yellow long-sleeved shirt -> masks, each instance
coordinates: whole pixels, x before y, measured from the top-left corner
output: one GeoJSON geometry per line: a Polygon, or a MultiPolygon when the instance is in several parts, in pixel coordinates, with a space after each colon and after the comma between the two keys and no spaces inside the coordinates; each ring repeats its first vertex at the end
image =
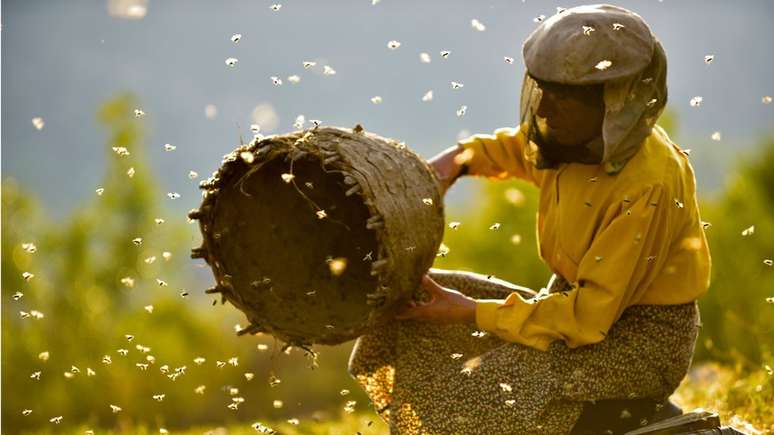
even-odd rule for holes
{"type": "Polygon", "coordinates": [[[607,175],[602,165],[564,163],[555,169],[538,169],[524,157],[525,138],[518,128],[500,128],[491,135],[474,135],[458,144],[469,151],[469,174],[500,180],[515,177],[529,181],[540,188],[537,225],[539,255],[552,271],[566,278],[573,286],[571,291],[528,300],[513,292],[504,300],[478,300],[476,308],[476,322],[479,328],[493,333],[505,340],[544,350],[555,340],[563,340],[572,348],[601,341],[626,307],[641,304],[679,304],[694,301],[706,292],[710,282],[711,260],[698,208],[695,190],[695,175],[686,155],[671,141],[660,127],[655,127],[635,155],[617,175],[607,175]]]}

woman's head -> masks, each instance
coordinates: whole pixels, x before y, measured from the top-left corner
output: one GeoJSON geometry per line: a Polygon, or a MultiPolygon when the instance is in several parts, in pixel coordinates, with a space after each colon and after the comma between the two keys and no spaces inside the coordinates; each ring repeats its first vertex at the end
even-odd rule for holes
{"type": "Polygon", "coordinates": [[[564,9],[542,22],[524,43],[523,54],[527,69],[522,88],[520,125],[530,142],[528,156],[539,169],[556,168],[561,162],[573,162],[590,164],[603,163],[607,174],[615,174],[635,155],[663,109],[667,99],[666,76],[666,58],[663,49],[642,18],[633,12],[611,5],[590,5],[564,9]]]}
{"type": "Polygon", "coordinates": [[[563,146],[581,146],[601,135],[605,111],[604,106],[604,90],[603,85],[566,85],[536,80],[542,92],[541,98],[536,115],[545,120],[545,125],[541,127],[541,134],[547,142],[563,146]]]}

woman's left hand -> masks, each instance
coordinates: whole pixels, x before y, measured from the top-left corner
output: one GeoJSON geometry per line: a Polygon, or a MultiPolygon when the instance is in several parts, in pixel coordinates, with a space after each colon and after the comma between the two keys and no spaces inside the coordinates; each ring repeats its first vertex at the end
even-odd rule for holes
{"type": "Polygon", "coordinates": [[[412,302],[395,317],[400,320],[413,320],[456,323],[457,322],[466,322],[475,323],[476,300],[459,292],[442,287],[427,275],[424,275],[422,281],[422,288],[430,294],[431,300],[425,303],[416,303],[412,302]]]}

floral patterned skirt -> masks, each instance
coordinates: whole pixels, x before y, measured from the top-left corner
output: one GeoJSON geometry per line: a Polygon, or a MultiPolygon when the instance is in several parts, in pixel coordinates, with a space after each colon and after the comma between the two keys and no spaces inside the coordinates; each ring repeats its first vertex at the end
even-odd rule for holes
{"type": "MultiPolygon", "coordinates": [[[[515,343],[506,342],[489,333],[482,334],[471,324],[440,324],[412,321],[396,321],[389,328],[359,337],[349,361],[349,372],[365,390],[379,414],[388,424],[392,433],[421,434],[567,433],[571,431],[583,408],[583,402],[608,399],[651,398],[662,401],[673,393],[689,368],[699,327],[698,309],[695,302],[681,305],[642,305],[627,308],[602,342],[570,350],[562,341],[553,342],[546,352],[515,343]]],[[[429,275],[442,286],[455,289],[475,298],[503,299],[515,289],[479,274],[432,269],[429,275]]],[[[551,280],[549,291],[561,290],[568,283],[560,278],[551,280]]]]}

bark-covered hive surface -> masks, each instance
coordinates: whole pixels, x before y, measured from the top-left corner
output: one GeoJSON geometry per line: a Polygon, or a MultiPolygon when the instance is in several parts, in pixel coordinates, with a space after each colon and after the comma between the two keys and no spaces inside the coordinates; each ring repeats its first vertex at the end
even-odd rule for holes
{"type": "Polygon", "coordinates": [[[328,127],[257,139],[225,156],[221,168],[200,186],[206,191],[201,207],[189,215],[199,220],[204,243],[191,253],[194,258],[204,258],[213,270],[217,286],[207,292],[217,293],[245,313],[250,323],[243,333],[268,332],[292,345],[337,344],[354,338],[392,318],[396,310],[419,286],[422,276],[431,266],[443,236],[444,216],[438,182],[429,166],[401,143],[365,132],[358,125],[354,130],[328,127]]]}

